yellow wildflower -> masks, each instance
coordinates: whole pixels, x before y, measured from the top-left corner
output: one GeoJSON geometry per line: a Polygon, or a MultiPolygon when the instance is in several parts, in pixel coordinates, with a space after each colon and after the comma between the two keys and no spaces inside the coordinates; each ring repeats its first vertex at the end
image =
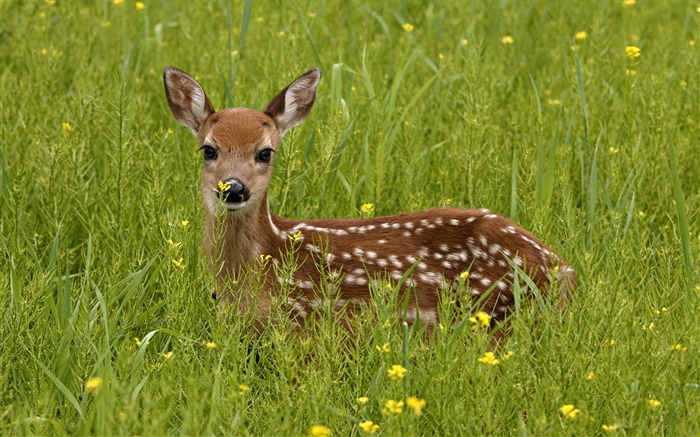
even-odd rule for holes
{"type": "Polygon", "coordinates": [[[387,416],[397,414],[401,414],[403,410],[404,403],[405,402],[401,401],[387,400],[382,410],[382,413],[387,416]]]}
{"type": "Polygon", "coordinates": [[[87,392],[96,392],[100,389],[103,384],[103,379],[99,377],[92,377],[87,380],[85,384],[85,388],[87,392]]]}
{"type": "Polygon", "coordinates": [[[328,437],[331,435],[331,431],[328,427],[321,425],[313,425],[309,430],[309,434],[307,434],[311,437],[328,437]]]}
{"type": "Polygon", "coordinates": [[[647,401],[647,405],[651,408],[657,408],[661,406],[661,401],[658,400],[654,398],[649,398],[647,401]]]}
{"type": "Polygon", "coordinates": [[[618,429],[618,425],[613,424],[611,425],[603,424],[601,427],[602,430],[608,432],[613,432],[617,430],[618,429]]]}
{"type": "Polygon", "coordinates": [[[635,76],[636,76],[637,72],[635,69],[626,69],[625,74],[630,77],[635,76]]]}
{"type": "Polygon", "coordinates": [[[66,122],[63,122],[62,125],[62,130],[66,133],[73,131],[73,129],[72,125],[66,122]]]}
{"type": "Polygon", "coordinates": [[[391,367],[387,372],[389,378],[394,380],[398,380],[402,379],[405,375],[407,371],[407,369],[400,365],[396,364],[391,366],[391,367]]]}
{"type": "Polygon", "coordinates": [[[465,38],[464,38],[460,40],[460,44],[464,47],[466,47],[468,44],[468,40],[465,38]]]}
{"type": "Polygon", "coordinates": [[[414,30],[414,26],[410,23],[409,24],[408,22],[403,25],[403,28],[405,31],[410,33],[411,32],[414,30]]]}
{"type": "Polygon", "coordinates": [[[623,0],[623,5],[628,7],[636,4],[636,0],[623,0]]]}
{"type": "Polygon", "coordinates": [[[356,400],[359,405],[365,405],[368,401],[369,400],[368,397],[362,396],[363,397],[358,397],[356,400]]]}
{"type": "Polygon", "coordinates": [[[561,105],[561,101],[558,99],[548,99],[547,101],[550,106],[559,106],[561,105]]]}
{"type": "Polygon", "coordinates": [[[687,346],[683,346],[679,343],[677,343],[673,345],[671,349],[674,351],[687,351],[687,346]]]}
{"type": "Polygon", "coordinates": [[[616,344],[616,340],[615,339],[611,339],[607,341],[606,344],[610,346],[614,346],[616,344]]]}
{"type": "Polygon", "coordinates": [[[288,237],[291,241],[296,243],[302,239],[302,233],[303,232],[299,231],[295,234],[288,237]]]}
{"type": "Polygon", "coordinates": [[[389,344],[388,343],[384,343],[384,344],[380,346],[378,345],[375,346],[378,352],[382,353],[386,353],[390,352],[389,344]]]}
{"type": "Polygon", "coordinates": [[[181,222],[181,226],[183,227],[187,227],[189,225],[189,221],[187,220],[182,220],[181,222]]]}
{"type": "Polygon", "coordinates": [[[358,425],[361,430],[366,433],[370,434],[374,433],[379,430],[379,425],[374,423],[374,422],[367,420],[362,422],[358,425]]]}
{"type": "Polygon", "coordinates": [[[123,1],[125,0],[113,0],[113,4],[115,5],[119,5],[123,4],[123,1]]]}
{"type": "Polygon", "coordinates": [[[627,55],[629,59],[633,61],[634,60],[641,56],[641,49],[635,46],[627,46],[625,50],[627,55]]]}
{"type": "Polygon", "coordinates": [[[438,56],[438,57],[440,60],[444,60],[445,58],[444,54],[443,53],[439,53],[438,56]]]}
{"type": "Polygon", "coordinates": [[[559,410],[560,412],[565,418],[570,419],[574,419],[581,413],[579,409],[575,408],[576,407],[572,404],[564,404],[559,410]]]}
{"type": "Polygon", "coordinates": [[[205,345],[207,349],[212,350],[216,348],[217,347],[216,343],[209,341],[211,342],[206,342],[205,345]]]}
{"type": "Polygon", "coordinates": [[[238,393],[242,395],[247,393],[251,391],[251,387],[245,384],[238,384],[238,393]]]}
{"type": "Polygon", "coordinates": [[[57,0],[45,0],[45,4],[50,5],[48,6],[52,6],[55,5],[57,0]]]}
{"type": "Polygon", "coordinates": [[[469,276],[469,272],[467,271],[461,272],[459,277],[461,281],[465,281],[467,280],[469,276]]]}
{"type": "Polygon", "coordinates": [[[361,212],[365,214],[368,214],[374,211],[375,207],[374,204],[370,203],[366,203],[362,205],[361,206],[361,212]]]}
{"type": "Polygon", "coordinates": [[[687,88],[688,84],[687,81],[683,80],[680,80],[679,83],[680,87],[685,88],[687,88]]]}
{"type": "Polygon", "coordinates": [[[184,269],[185,267],[184,258],[180,258],[179,260],[172,259],[171,261],[173,265],[181,269],[184,269]]]}
{"type": "Polygon", "coordinates": [[[166,240],[169,245],[170,245],[172,249],[178,249],[181,245],[182,244],[181,242],[177,242],[177,243],[172,240],[173,239],[170,239],[166,240]]]}
{"type": "Polygon", "coordinates": [[[418,416],[422,416],[422,411],[426,404],[426,402],[424,399],[420,399],[416,397],[411,396],[406,399],[406,404],[412,411],[414,415],[418,416]]]}
{"type": "Polygon", "coordinates": [[[619,148],[615,148],[617,147],[610,146],[609,148],[609,152],[612,154],[617,154],[619,152],[619,148]]]}
{"type": "Polygon", "coordinates": [[[508,45],[513,44],[514,40],[512,36],[510,35],[506,35],[501,38],[501,42],[504,44],[508,45]]]}
{"type": "Polygon", "coordinates": [[[144,9],[145,9],[145,4],[143,2],[139,1],[138,0],[135,4],[135,8],[140,11],[144,9]]]}
{"type": "Polygon", "coordinates": [[[135,337],[134,340],[137,345],[137,346],[141,346],[142,342],[141,341],[138,337],[135,337]]]}
{"type": "Polygon", "coordinates": [[[487,364],[494,366],[500,364],[499,360],[495,358],[495,356],[493,352],[485,352],[484,356],[483,357],[478,359],[478,361],[482,363],[487,364]]]}
{"type": "Polygon", "coordinates": [[[217,184],[217,186],[220,192],[222,192],[226,191],[230,189],[230,183],[227,181],[218,181],[217,184]]]}
{"type": "Polygon", "coordinates": [[[260,254],[259,257],[259,259],[261,263],[265,263],[271,259],[271,255],[267,254],[260,254]]]}
{"type": "Polygon", "coordinates": [[[174,352],[173,351],[169,351],[169,352],[162,354],[165,359],[171,359],[174,354],[174,352]]]}
{"type": "Polygon", "coordinates": [[[595,378],[595,373],[592,371],[590,371],[585,375],[586,379],[591,380],[595,378]]]}
{"type": "Polygon", "coordinates": [[[645,326],[642,327],[642,328],[645,332],[649,332],[653,330],[655,326],[654,322],[650,322],[649,325],[645,326]]]}
{"type": "Polygon", "coordinates": [[[490,326],[490,321],[492,316],[484,312],[480,311],[474,316],[467,318],[473,324],[472,329],[474,329],[478,326],[482,332],[490,326]]]}
{"type": "Polygon", "coordinates": [[[514,352],[509,350],[504,354],[502,358],[505,360],[507,360],[516,354],[514,352]]]}
{"type": "Polygon", "coordinates": [[[581,40],[585,40],[587,37],[587,32],[585,31],[580,31],[575,34],[575,39],[581,41],[581,40]]]}

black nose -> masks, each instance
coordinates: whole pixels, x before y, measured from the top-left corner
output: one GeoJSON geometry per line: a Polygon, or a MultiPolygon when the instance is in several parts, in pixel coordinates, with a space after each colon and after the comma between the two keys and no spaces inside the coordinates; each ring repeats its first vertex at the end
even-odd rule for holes
{"type": "Polygon", "coordinates": [[[238,179],[233,178],[228,180],[224,183],[225,187],[218,192],[222,201],[229,203],[238,203],[246,201],[250,198],[250,193],[247,187],[238,179]]]}

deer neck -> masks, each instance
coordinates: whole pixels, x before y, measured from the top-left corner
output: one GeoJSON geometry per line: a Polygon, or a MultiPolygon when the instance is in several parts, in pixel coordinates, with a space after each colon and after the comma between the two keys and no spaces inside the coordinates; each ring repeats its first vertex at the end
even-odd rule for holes
{"type": "Polygon", "coordinates": [[[227,211],[220,215],[208,213],[205,222],[205,246],[207,250],[211,267],[218,275],[235,279],[245,265],[250,265],[262,254],[268,254],[278,236],[278,231],[274,228],[273,217],[269,211],[267,195],[257,205],[248,210],[231,212],[227,211]]]}

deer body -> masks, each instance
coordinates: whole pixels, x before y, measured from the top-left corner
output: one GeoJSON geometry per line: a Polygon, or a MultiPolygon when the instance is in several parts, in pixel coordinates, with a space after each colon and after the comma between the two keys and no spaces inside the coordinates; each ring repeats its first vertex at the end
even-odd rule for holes
{"type": "Polygon", "coordinates": [[[374,218],[355,219],[291,220],[276,216],[268,210],[267,192],[275,153],[284,133],[305,119],[313,104],[321,70],[315,69],[303,75],[278,94],[262,112],[243,108],[226,109],[215,112],[200,85],[184,72],[167,66],[164,75],[168,103],[175,118],[197,135],[204,155],[204,169],[201,183],[205,212],[205,246],[212,268],[218,276],[223,300],[239,298],[241,311],[255,311],[261,320],[269,316],[282,288],[292,292],[285,294],[290,316],[303,319],[322,303],[323,288],[330,284],[336,294],[332,309],[353,311],[371,298],[370,287],[374,281],[385,280],[399,283],[410,268],[413,272],[401,284],[402,294],[410,293],[404,318],[411,324],[417,320],[430,325],[438,322],[437,310],[441,287],[465,291],[474,300],[487,293],[483,310],[498,318],[505,316],[513,306],[516,271],[525,272],[537,287],[545,289],[555,281],[564,300],[576,282],[573,270],[542,242],[507,219],[488,211],[441,208],[374,218]],[[291,275],[280,274],[280,268],[292,251],[297,265],[291,275]],[[252,284],[244,271],[259,272],[263,283],[252,284]]]}

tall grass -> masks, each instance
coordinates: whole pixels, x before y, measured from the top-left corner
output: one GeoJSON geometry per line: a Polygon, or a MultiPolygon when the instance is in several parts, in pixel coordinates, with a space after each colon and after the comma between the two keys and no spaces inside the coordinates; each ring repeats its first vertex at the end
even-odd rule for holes
{"type": "Polygon", "coordinates": [[[371,419],[383,435],[588,435],[612,433],[635,435],[693,435],[700,434],[699,295],[700,127],[700,13],[692,2],[440,2],[259,3],[250,1],[186,2],[159,1],[33,2],[2,0],[0,6],[1,147],[0,152],[0,394],[0,427],[6,435],[161,434],[307,435],[313,425],[325,425],[336,435],[363,435],[360,423],[371,419]],[[427,341],[418,326],[408,329],[396,315],[401,306],[394,289],[373,289],[378,304],[345,331],[330,313],[320,313],[302,337],[272,323],[258,338],[250,335],[250,320],[221,315],[210,295],[215,286],[201,254],[201,210],[198,182],[201,160],[191,134],[172,120],[165,101],[161,73],[168,64],[192,73],[204,86],[217,109],[231,104],[259,108],[298,75],[318,64],[324,72],[315,107],[307,121],[287,134],[278,157],[270,194],[271,208],[281,215],[300,218],[360,216],[360,204],[373,203],[379,215],[435,206],[484,207],[513,217],[562,254],[577,270],[580,285],[562,314],[544,300],[519,302],[509,335],[499,350],[446,295],[441,304],[442,325],[436,338],[427,341]],[[420,416],[406,404],[399,415],[385,410],[387,400],[406,402],[411,395],[427,402],[420,416]],[[403,379],[392,380],[387,372],[397,363],[408,369],[403,379]],[[641,57],[628,59],[625,46],[639,46],[641,57]],[[574,418],[559,411],[567,403],[581,412],[574,418]],[[494,351],[498,366],[478,361],[494,351]]]}

